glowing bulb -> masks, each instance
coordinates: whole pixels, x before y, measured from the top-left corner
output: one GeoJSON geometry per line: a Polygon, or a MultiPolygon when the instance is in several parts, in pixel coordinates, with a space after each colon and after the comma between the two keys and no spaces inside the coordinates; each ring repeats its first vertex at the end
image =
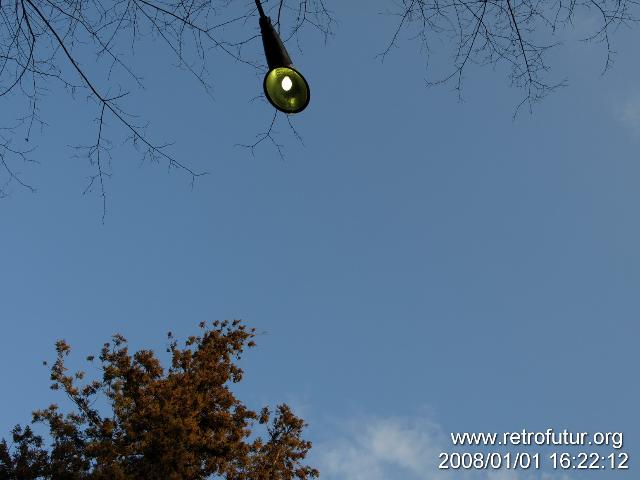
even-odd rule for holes
{"type": "Polygon", "coordinates": [[[298,71],[291,67],[277,67],[270,70],[265,76],[263,83],[264,93],[269,102],[277,109],[285,113],[290,114],[298,113],[305,109],[309,102],[310,98],[310,93],[308,84],[304,78],[298,71]]]}
{"type": "Polygon", "coordinates": [[[293,83],[290,77],[289,76],[285,76],[282,81],[281,85],[282,85],[283,90],[288,91],[292,89],[293,83]]]}

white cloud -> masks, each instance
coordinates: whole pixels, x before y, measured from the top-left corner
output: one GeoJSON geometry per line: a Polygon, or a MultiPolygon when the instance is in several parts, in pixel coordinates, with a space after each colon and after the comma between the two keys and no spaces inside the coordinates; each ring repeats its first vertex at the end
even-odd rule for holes
{"type": "Polygon", "coordinates": [[[486,472],[484,479],[487,480],[570,480],[568,476],[563,474],[535,473],[537,474],[529,473],[525,473],[512,470],[497,470],[497,471],[486,472]]]}
{"type": "Polygon", "coordinates": [[[438,470],[438,456],[440,452],[452,450],[448,436],[438,424],[427,418],[373,418],[369,417],[342,423],[336,422],[330,439],[322,443],[314,442],[312,464],[319,468],[322,480],[520,480],[570,480],[566,475],[550,475],[542,472],[526,473],[507,470],[488,471],[438,470]]]}
{"type": "Polygon", "coordinates": [[[370,418],[349,422],[339,427],[338,438],[314,447],[320,464],[322,478],[329,480],[389,480],[390,471],[402,471],[406,480],[412,478],[430,480],[436,476],[425,476],[425,472],[435,470],[439,448],[444,442],[442,433],[438,426],[424,419],[414,420],[395,418],[370,418]]]}
{"type": "Polygon", "coordinates": [[[640,135],[640,93],[629,94],[626,99],[622,102],[617,109],[617,117],[625,126],[631,130],[634,135],[640,135]]]}

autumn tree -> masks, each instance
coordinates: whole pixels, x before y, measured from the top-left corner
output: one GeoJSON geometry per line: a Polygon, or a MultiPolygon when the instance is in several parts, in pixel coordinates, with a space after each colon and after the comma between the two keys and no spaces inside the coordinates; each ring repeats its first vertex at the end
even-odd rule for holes
{"type": "Polygon", "coordinates": [[[130,354],[125,337],[116,335],[102,347],[97,363],[93,356],[86,360],[99,364],[100,378],[88,381],[81,370],[70,374],[64,362],[72,349],[64,340],[56,343],[57,358],[50,369],[53,390],[60,390],[71,400],[73,411],[65,413],[55,404],[33,413],[33,423],[47,425],[51,444],[45,448],[45,440],[29,426],[16,426],[11,433],[10,443],[3,439],[0,443],[0,480],[52,479],[97,480],[193,480],[217,478],[232,480],[303,480],[318,477],[318,471],[303,463],[312,444],[301,437],[305,424],[283,403],[272,412],[266,407],[258,412],[250,409],[234,395],[230,387],[243,379],[243,370],[236,364],[246,349],[254,346],[255,331],[238,321],[215,322],[209,327],[202,323],[200,336],[190,336],[181,348],[169,332],[170,365],[165,369],[152,350],[142,350],[130,354]]]}

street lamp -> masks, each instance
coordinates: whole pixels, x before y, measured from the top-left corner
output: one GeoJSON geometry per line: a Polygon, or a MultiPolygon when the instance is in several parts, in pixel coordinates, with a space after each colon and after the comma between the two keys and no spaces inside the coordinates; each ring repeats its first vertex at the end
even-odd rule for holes
{"type": "Polygon", "coordinates": [[[265,76],[263,86],[266,97],[275,108],[287,114],[299,113],[306,108],[310,100],[310,90],[306,79],[293,67],[291,59],[281,39],[272,24],[270,18],[266,16],[259,0],[255,0],[260,16],[259,22],[261,30],[262,39],[269,70],[265,76]]]}

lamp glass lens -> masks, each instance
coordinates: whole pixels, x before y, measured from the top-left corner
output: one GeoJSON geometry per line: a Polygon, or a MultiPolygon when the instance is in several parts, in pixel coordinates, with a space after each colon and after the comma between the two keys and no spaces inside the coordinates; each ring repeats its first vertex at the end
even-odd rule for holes
{"type": "Polygon", "coordinates": [[[285,67],[281,67],[270,70],[265,77],[264,84],[265,94],[274,107],[286,113],[296,113],[301,111],[308,105],[310,94],[308,84],[301,74],[291,68],[285,67]]]}

